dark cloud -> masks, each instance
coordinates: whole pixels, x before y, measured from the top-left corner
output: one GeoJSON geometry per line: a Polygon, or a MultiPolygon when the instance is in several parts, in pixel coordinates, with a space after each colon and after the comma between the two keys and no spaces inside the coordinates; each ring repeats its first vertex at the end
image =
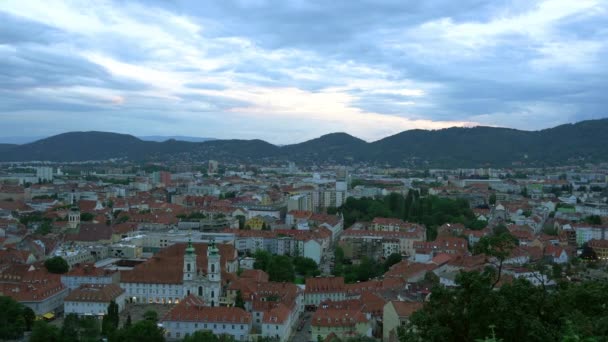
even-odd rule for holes
{"type": "MultiPolygon", "coordinates": [[[[0,117],[27,112],[32,117],[41,113],[87,113],[87,120],[76,119],[86,129],[94,116],[111,114],[108,118],[146,134],[158,133],[144,130],[135,120],[145,121],[154,127],[177,123],[188,125],[203,119],[238,136],[248,136],[269,124],[251,125],[250,121],[264,117],[258,113],[231,113],[236,108],[261,106],[272,107],[273,98],[252,100],[260,89],[296,88],[305,96],[327,92],[331,88],[348,95],[337,99],[356,110],[409,119],[458,122],[473,121],[485,124],[534,129],[572,121],[606,116],[608,79],[608,19],[606,6],[599,1],[596,8],[584,8],[585,4],[564,2],[556,11],[571,11],[558,18],[548,18],[556,12],[538,10],[542,2],[522,0],[348,1],[140,1],[142,8],[121,2],[92,12],[90,27],[58,23],[33,15],[12,15],[0,5],[0,117]],[[88,58],[92,53],[114,62],[107,64],[88,58]],[[421,91],[421,96],[406,96],[407,89],[421,91]],[[226,96],[201,95],[224,91],[226,96]]],[[[305,136],[306,129],[320,129],[322,122],[290,131],[292,118],[279,118],[271,117],[277,141],[305,136]]],[[[328,116],[325,122],[328,130],[342,130],[338,123],[349,129],[350,122],[328,116]]]]}

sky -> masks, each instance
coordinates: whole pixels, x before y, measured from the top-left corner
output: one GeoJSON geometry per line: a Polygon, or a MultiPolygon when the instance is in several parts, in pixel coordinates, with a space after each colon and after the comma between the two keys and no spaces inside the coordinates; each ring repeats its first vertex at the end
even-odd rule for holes
{"type": "Polygon", "coordinates": [[[158,0],[132,1],[0,0],[0,137],[47,136],[69,131],[108,131],[140,135],[176,135],[221,138],[262,139],[277,144],[295,143],[333,132],[346,132],[370,142],[405,130],[484,125],[536,130],[608,115],[608,0],[448,0],[286,1],[243,0],[175,1],[158,0]]]}

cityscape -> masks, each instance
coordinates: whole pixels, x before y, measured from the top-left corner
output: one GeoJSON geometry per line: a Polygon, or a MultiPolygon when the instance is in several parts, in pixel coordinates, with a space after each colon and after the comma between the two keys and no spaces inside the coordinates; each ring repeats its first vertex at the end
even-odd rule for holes
{"type": "Polygon", "coordinates": [[[608,195],[607,32],[608,6],[601,1],[448,1],[401,2],[231,1],[103,1],[91,3],[49,1],[0,1],[0,191],[0,341],[209,342],[437,342],[608,341],[608,195]]]}

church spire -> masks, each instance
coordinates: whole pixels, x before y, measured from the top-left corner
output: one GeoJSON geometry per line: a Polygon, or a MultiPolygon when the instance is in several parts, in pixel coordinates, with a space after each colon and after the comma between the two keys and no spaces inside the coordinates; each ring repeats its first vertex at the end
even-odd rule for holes
{"type": "Polygon", "coordinates": [[[191,232],[189,230],[188,237],[188,245],[186,249],[186,254],[194,254],[195,250],[192,244],[191,236],[191,232]]]}

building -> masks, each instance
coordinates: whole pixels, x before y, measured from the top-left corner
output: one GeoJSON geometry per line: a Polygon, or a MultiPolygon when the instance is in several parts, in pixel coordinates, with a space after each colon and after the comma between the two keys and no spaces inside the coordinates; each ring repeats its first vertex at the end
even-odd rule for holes
{"type": "Polygon", "coordinates": [[[346,297],[346,288],[343,277],[318,277],[316,278],[310,278],[306,279],[306,284],[304,296],[304,302],[306,307],[317,307],[322,302],[327,300],[336,301],[343,301],[346,297]]]}
{"type": "Polygon", "coordinates": [[[81,215],[80,211],[78,207],[72,207],[68,213],[68,228],[73,229],[75,229],[80,225],[81,215]]]}
{"type": "Polygon", "coordinates": [[[219,171],[219,164],[217,161],[213,160],[209,160],[208,165],[208,169],[207,173],[210,175],[214,175],[218,173],[219,171]]]}
{"type": "Polygon", "coordinates": [[[59,275],[50,273],[45,268],[37,268],[32,265],[14,265],[0,272],[0,294],[11,297],[18,302],[32,309],[37,315],[51,318],[57,313],[63,311],[64,298],[68,295],[68,288],[61,283],[59,275]]]}
{"type": "Polygon", "coordinates": [[[248,341],[251,330],[252,322],[251,315],[241,308],[233,307],[211,307],[200,297],[190,294],[183,299],[180,303],[172,308],[160,321],[161,324],[165,330],[166,337],[170,340],[181,340],[188,334],[192,334],[197,331],[202,330],[207,330],[211,332],[215,335],[229,335],[238,341],[248,341]]]}
{"type": "Polygon", "coordinates": [[[399,327],[407,325],[409,322],[409,317],[416,311],[422,308],[423,304],[418,302],[390,301],[384,306],[383,315],[383,341],[391,342],[395,342],[399,341],[397,331],[399,327]]]}
{"type": "Polygon", "coordinates": [[[303,211],[312,211],[313,209],[312,196],[309,194],[300,194],[289,197],[287,201],[287,210],[290,211],[294,210],[303,211]]]}
{"type": "Polygon", "coordinates": [[[37,167],[36,170],[36,178],[37,178],[39,182],[52,182],[53,180],[53,168],[51,167],[37,167]]]}
{"type": "Polygon", "coordinates": [[[599,260],[608,260],[608,240],[601,240],[593,239],[588,242],[588,246],[592,248],[595,252],[599,260]]]}
{"type": "Polygon", "coordinates": [[[334,334],[338,338],[342,340],[346,340],[350,338],[361,336],[366,336],[371,337],[371,327],[370,320],[360,310],[342,309],[335,309],[318,309],[313,315],[311,322],[311,334],[313,340],[325,340],[330,334],[334,334]]]}
{"type": "Polygon", "coordinates": [[[222,295],[222,273],[235,270],[238,264],[236,251],[232,245],[222,245],[216,246],[213,242],[209,244],[187,242],[187,244],[179,243],[166,247],[145,262],[136,266],[133,270],[121,273],[121,287],[126,290],[129,301],[139,303],[177,304],[185,297],[192,294],[202,298],[208,306],[219,306],[222,295]]]}
{"type": "Polygon", "coordinates": [[[98,285],[119,284],[120,278],[120,272],[113,270],[104,269],[95,267],[93,263],[85,263],[83,264],[78,264],[71,268],[69,272],[61,275],[61,281],[70,291],[80,287],[82,285],[88,284],[91,285],[98,285]]]}
{"type": "Polygon", "coordinates": [[[399,253],[406,256],[411,256],[415,255],[415,243],[426,241],[426,231],[423,227],[417,226],[411,226],[409,231],[386,231],[360,230],[348,229],[343,232],[340,237],[340,244],[344,250],[345,256],[349,258],[358,258],[365,256],[375,259],[386,257],[393,253],[399,253]]]}
{"type": "Polygon", "coordinates": [[[66,315],[72,313],[82,316],[103,316],[107,314],[108,305],[113,301],[117,304],[119,313],[124,310],[126,302],[126,296],[125,291],[116,284],[105,284],[103,285],[82,285],[72,291],[64,300],[64,312],[66,315]]]}

